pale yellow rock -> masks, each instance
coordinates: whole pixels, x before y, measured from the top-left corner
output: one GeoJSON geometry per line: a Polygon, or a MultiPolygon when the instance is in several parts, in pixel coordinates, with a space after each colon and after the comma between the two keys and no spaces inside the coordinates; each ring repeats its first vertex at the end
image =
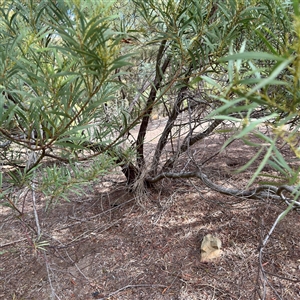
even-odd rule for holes
{"type": "Polygon", "coordinates": [[[221,240],[216,237],[210,234],[209,234],[205,236],[204,236],[203,240],[201,244],[201,262],[203,262],[215,259],[219,257],[220,257],[221,251],[221,240]]]}

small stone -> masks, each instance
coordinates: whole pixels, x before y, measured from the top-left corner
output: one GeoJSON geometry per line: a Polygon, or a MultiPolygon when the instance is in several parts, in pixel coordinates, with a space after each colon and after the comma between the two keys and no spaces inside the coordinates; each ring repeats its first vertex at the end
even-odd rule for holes
{"type": "Polygon", "coordinates": [[[219,257],[220,257],[221,251],[221,240],[216,237],[210,234],[209,234],[205,236],[204,237],[201,244],[201,262],[204,262],[215,259],[219,257]]]}

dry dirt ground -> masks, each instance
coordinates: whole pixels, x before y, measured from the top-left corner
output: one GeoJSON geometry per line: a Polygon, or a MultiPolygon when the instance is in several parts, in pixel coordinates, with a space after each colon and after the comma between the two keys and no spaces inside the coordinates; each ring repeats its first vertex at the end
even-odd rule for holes
{"type": "MultiPolygon", "coordinates": [[[[123,182],[124,178],[116,171],[109,175],[106,179],[87,188],[84,196],[70,195],[71,202],[62,201],[53,208],[45,212],[45,202],[42,197],[38,198],[37,209],[43,234],[42,240],[49,242],[44,251],[34,243],[31,229],[23,224],[35,227],[34,217],[31,202],[25,202],[25,214],[21,219],[7,207],[0,206],[0,299],[79,299],[83,300],[108,299],[198,300],[261,299],[271,300],[280,299],[300,299],[300,214],[293,210],[277,226],[261,256],[258,250],[260,244],[285,206],[267,199],[261,200],[241,200],[214,192],[203,185],[200,180],[165,180],[159,183],[155,189],[139,195],[129,192],[123,182]],[[218,260],[207,263],[200,262],[200,246],[203,236],[209,233],[218,236],[222,242],[222,255],[218,260]]],[[[231,170],[241,166],[254,155],[253,149],[244,149],[233,143],[230,150],[219,155],[217,160],[210,161],[203,170],[215,183],[244,187],[251,173],[236,174],[231,170]]],[[[196,149],[195,153],[203,160],[203,148],[219,146],[211,142],[196,149]]],[[[180,170],[185,166],[184,161],[176,167],[180,170]]]]}

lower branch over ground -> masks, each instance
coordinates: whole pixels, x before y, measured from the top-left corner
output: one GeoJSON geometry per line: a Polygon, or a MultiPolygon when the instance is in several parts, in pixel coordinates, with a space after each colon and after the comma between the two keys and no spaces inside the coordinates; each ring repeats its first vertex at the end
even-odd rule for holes
{"type": "Polygon", "coordinates": [[[199,171],[196,172],[176,173],[167,172],[160,174],[156,176],[151,178],[147,178],[146,181],[151,183],[155,183],[165,178],[175,179],[192,178],[197,178],[201,180],[205,185],[211,189],[220,193],[233,196],[246,198],[257,199],[269,198],[282,201],[289,205],[293,202],[294,208],[300,209],[300,202],[294,200],[290,198],[286,198],[282,192],[286,192],[292,195],[297,193],[296,187],[284,185],[280,186],[264,185],[252,189],[246,190],[229,188],[225,188],[212,182],[207,175],[199,171]]]}

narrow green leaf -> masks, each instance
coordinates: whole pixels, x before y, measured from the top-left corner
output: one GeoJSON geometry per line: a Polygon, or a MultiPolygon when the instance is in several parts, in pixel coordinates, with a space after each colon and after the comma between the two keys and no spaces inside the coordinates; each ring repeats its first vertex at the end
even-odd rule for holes
{"type": "Polygon", "coordinates": [[[269,161],[268,159],[268,164],[275,170],[279,172],[285,176],[287,176],[289,173],[284,170],[284,168],[281,168],[283,167],[279,165],[277,161],[277,163],[275,162],[271,159],[269,161]]]}
{"type": "Polygon", "coordinates": [[[219,115],[212,117],[213,119],[226,120],[235,122],[239,122],[242,120],[239,118],[237,118],[226,115],[219,115]]]}
{"type": "Polygon", "coordinates": [[[223,62],[233,60],[240,60],[238,59],[245,60],[274,60],[279,62],[283,62],[287,59],[284,57],[272,54],[265,52],[244,52],[242,53],[238,53],[227,56],[220,59],[218,60],[221,62],[223,62]]]}
{"type": "Polygon", "coordinates": [[[294,199],[289,205],[286,209],[281,215],[279,219],[280,222],[292,209],[293,209],[295,201],[299,198],[300,193],[298,192],[296,196],[295,195],[294,199]]]}
{"type": "Polygon", "coordinates": [[[270,51],[276,56],[277,56],[278,58],[279,54],[269,41],[261,31],[257,29],[258,30],[255,30],[256,33],[261,39],[265,44],[270,51]]]}
{"type": "Polygon", "coordinates": [[[221,99],[223,98],[217,97],[217,99],[225,103],[225,105],[223,105],[216,109],[211,112],[207,117],[208,119],[211,118],[216,117],[216,115],[217,115],[224,112],[225,111],[229,108],[233,107],[239,103],[240,102],[246,100],[246,98],[240,98],[233,100],[221,99]]]}
{"type": "Polygon", "coordinates": [[[273,143],[269,148],[263,159],[258,167],[252,176],[247,186],[248,188],[260,174],[260,173],[264,167],[267,163],[272,153],[274,147],[273,143]]]}
{"type": "Polygon", "coordinates": [[[261,145],[261,143],[256,143],[246,138],[241,138],[245,145],[247,145],[253,147],[260,147],[261,145]]]}
{"type": "Polygon", "coordinates": [[[276,160],[279,165],[290,173],[292,173],[292,169],[290,167],[287,163],[283,156],[278,150],[276,147],[274,150],[274,152],[276,160]]]}
{"type": "Polygon", "coordinates": [[[249,168],[249,166],[253,164],[262,152],[264,148],[262,147],[247,163],[241,167],[235,172],[239,173],[242,172],[249,168]]]}
{"type": "Polygon", "coordinates": [[[270,76],[262,80],[261,81],[261,82],[251,89],[247,94],[247,96],[248,96],[259,90],[259,89],[264,87],[267,85],[272,84],[276,84],[276,82],[278,86],[278,81],[273,81],[294,59],[294,57],[293,57],[290,58],[285,60],[280,64],[277,67],[270,75],[270,76]]]}
{"type": "Polygon", "coordinates": [[[254,121],[252,121],[238,134],[234,137],[238,139],[243,137],[247,135],[247,134],[251,132],[259,125],[265,122],[278,116],[278,114],[274,113],[268,116],[264,117],[263,117],[254,121]]]}
{"type": "Polygon", "coordinates": [[[205,81],[215,87],[219,90],[223,89],[222,88],[216,81],[211,78],[207,76],[201,76],[201,79],[205,80],[205,81]]]}
{"type": "Polygon", "coordinates": [[[293,0],[294,15],[295,14],[298,18],[300,16],[299,5],[299,0],[293,0]]]}

